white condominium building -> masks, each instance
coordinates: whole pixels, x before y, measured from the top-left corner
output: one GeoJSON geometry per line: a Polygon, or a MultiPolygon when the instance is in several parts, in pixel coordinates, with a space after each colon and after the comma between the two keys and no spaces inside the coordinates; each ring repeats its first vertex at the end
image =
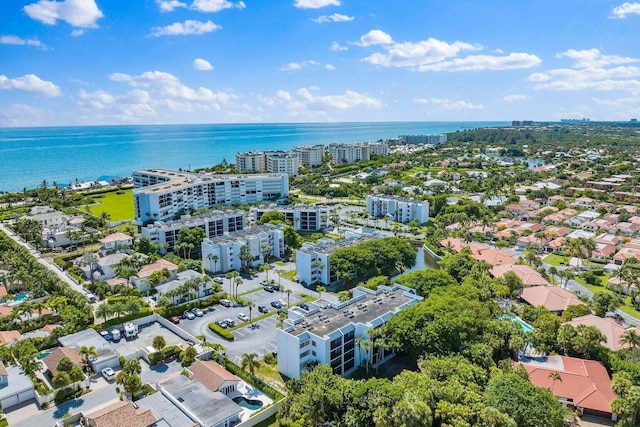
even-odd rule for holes
{"type": "Polygon", "coordinates": [[[421,224],[429,221],[429,202],[425,200],[419,200],[391,195],[367,195],[366,200],[366,212],[374,218],[387,217],[393,221],[404,223],[416,220],[421,224]]]}
{"type": "Polygon", "coordinates": [[[309,285],[319,283],[325,285],[329,285],[339,281],[335,273],[331,268],[329,257],[336,249],[350,247],[375,237],[370,235],[352,237],[338,241],[327,238],[318,239],[316,244],[308,242],[304,243],[301,248],[296,251],[296,273],[300,282],[309,285]]]}
{"type": "Polygon", "coordinates": [[[266,162],[265,153],[260,151],[254,151],[252,152],[240,152],[236,153],[236,171],[239,173],[258,173],[267,171],[267,167],[266,162]]]}
{"type": "Polygon", "coordinates": [[[134,188],[134,201],[136,217],[135,223],[140,225],[146,222],[157,220],[163,221],[172,220],[178,213],[201,209],[207,209],[220,205],[245,204],[277,199],[288,196],[289,190],[289,178],[287,174],[227,175],[221,175],[209,173],[201,173],[197,174],[164,170],[137,170],[133,172],[134,188]]]}
{"type": "Polygon", "coordinates": [[[325,228],[329,227],[329,214],[333,207],[327,206],[301,204],[290,206],[285,206],[270,204],[271,205],[252,206],[250,209],[250,218],[253,223],[257,223],[265,212],[274,211],[284,214],[285,220],[289,222],[293,226],[296,231],[319,231],[325,228]]]}
{"type": "Polygon", "coordinates": [[[161,253],[173,251],[179,232],[183,228],[192,228],[199,227],[203,229],[207,238],[212,238],[219,237],[231,232],[244,230],[246,221],[244,210],[226,210],[224,211],[214,210],[196,216],[186,215],[182,216],[179,220],[171,221],[155,221],[151,224],[141,228],[141,235],[150,239],[152,243],[159,245],[161,253]]]}
{"type": "Polygon", "coordinates": [[[256,267],[264,263],[267,249],[269,255],[279,258],[284,256],[285,248],[283,231],[278,227],[271,225],[263,225],[219,237],[203,240],[201,247],[204,270],[212,273],[225,272],[233,270],[239,270],[243,267],[241,256],[241,248],[246,245],[248,250],[254,257],[248,261],[251,267],[256,267]]]}
{"type": "Polygon", "coordinates": [[[443,133],[444,134],[438,134],[416,135],[402,135],[399,137],[404,143],[411,144],[430,144],[434,145],[443,144],[447,142],[447,134],[443,133]]]}
{"type": "Polygon", "coordinates": [[[302,372],[316,363],[328,364],[335,374],[346,376],[365,363],[369,363],[374,367],[385,362],[395,355],[394,350],[388,350],[377,346],[373,340],[371,352],[358,347],[357,338],[361,337],[367,340],[372,340],[367,332],[384,324],[392,317],[402,310],[421,301],[422,297],[416,295],[412,289],[397,284],[392,287],[381,286],[376,291],[361,287],[353,288],[353,299],[339,304],[322,301],[309,304],[309,312],[295,307],[288,311],[288,318],[284,321],[282,329],[276,329],[276,339],[279,372],[290,378],[299,379],[302,372]]]}
{"type": "Polygon", "coordinates": [[[298,156],[300,165],[308,168],[311,167],[321,166],[325,153],[326,146],[322,144],[317,144],[315,145],[297,146],[292,149],[298,154],[298,156]]]}
{"type": "Polygon", "coordinates": [[[383,142],[370,143],[366,142],[362,143],[351,144],[345,143],[333,143],[329,144],[329,153],[332,157],[332,162],[335,164],[348,164],[364,160],[370,160],[372,154],[383,156],[388,155],[388,144],[383,142]]]}

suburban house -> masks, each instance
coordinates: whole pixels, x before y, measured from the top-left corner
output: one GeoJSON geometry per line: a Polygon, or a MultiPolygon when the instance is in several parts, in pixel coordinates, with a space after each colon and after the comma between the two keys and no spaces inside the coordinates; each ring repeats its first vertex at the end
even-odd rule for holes
{"type": "MultiPolygon", "coordinates": [[[[15,341],[19,341],[22,337],[21,333],[16,330],[11,330],[7,331],[0,331],[0,345],[5,344],[10,344],[15,341]]],[[[6,314],[0,310],[0,315],[5,316],[12,311],[12,308],[3,306],[0,306],[0,309],[4,308],[8,309],[6,314]]]]}
{"type": "Polygon", "coordinates": [[[525,359],[521,362],[528,372],[530,381],[536,386],[550,390],[564,406],[574,408],[581,414],[588,414],[607,418],[614,421],[618,418],[612,413],[611,404],[617,397],[611,387],[611,380],[604,365],[600,362],[596,361],[563,356],[549,356],[541,359],[525,359]]]}
{"type": "Polygon", "coordinates": [[[158,260],[141,268],[136,275],[131,278],[132,284],[138,288],[142,292],[150,290],[152,286],[149,283],[149,279],[153,273],[166,269],[169,273],[169,278],[166,280],[174,280],[177,276],[178,266],[170,262],[163,259],[158,259],[158,260]]]}
{"type": "Polygon", "coordinates": [[[509,264],[505,265],[497,265],[490,270],[491,275],[498,278],[510,271],[514,273],[521,280],[525,287],[538,286],[549,286],[550,284],[544,277],[534,269],[527,265],[517,264],[509,264]]]}
{"type": "Polygon", "coordinates": [[[83,425],[89,427],[113,427],[117,426],[138,427],[150,427],[156,425],[157,420],[149,409],[141,408],[132,402],[126,401],[119,401],[103,408],[83,415],[83,425]]]}
{"type": "Polygon", "coordinates": [[[237,391],[238,386],[241,380],[236,376],[214,361],[208,361],[196,360],[196,362],[187,369],[191,372],[191,378],[197,381],[213,392],[220,392],[225,395],[228,395],[237,391]]]}
{"type": "Polygon", "coordinates": [[[123,233],[118,232],[109,235],[99,240],[100,244],[100,252],[104,255],[114,252],[122,248],[131,248],[133,245],[133,237],[123,233]]]}
{"type": "Polygon", "coordinates": [[[79,353],[75,348],[67,347],[57,347],[42,360],[47,369],[50,373],[52,378],[54,376],[58,373],[58,365],[60,361],[63,357],[68,357],[73,363],[75,366],[82,367],[84,362],[82,357],[79,353]]]}
{"type": "Polygon", "coordinates": [[[6,366],[0,361],[0,405],[3,410],[35,398],[35,389],[31,380],[19,366],[6,366]]]}
{"type": "Polygon", "coordinates": [[[525,288],[521,291],[520,298],[521,300],[535,307],[542,306],[546,307],[549,311],[560,314],[570,306],[584,304],[579,298],[572,293],[558,286],[534,286],[532,287],[525,288]]]}
{"type": "Polygon", "coordinates": [[[615,319],[610,317],[604,317],[604,318],[591,314],[572,319],[572,320],[566,323],[574,327],[574,328],[580,325],[596,327],[606,338],[606,342],[602,345],[613,351],[618,351],[622,349],[629,348],[630,344],[624,344],[621,342],[625,334],[630,330],[637,330],[633,327],[630,327],[615,319]]]}
{"type": "Polygon", "coordinates": [[[95,372],[99,372],[106,367],[117,368],[119,365],[119,358],[120,354],[116,349],[111,342],[106,341],[95,329],[89,328],[79,332],[58,338],[59,344],[63,347],[71,347],[78,350],[83,346],[91,347],[94,346],[99,356],[91,358],[89,363],[95,372]]]}

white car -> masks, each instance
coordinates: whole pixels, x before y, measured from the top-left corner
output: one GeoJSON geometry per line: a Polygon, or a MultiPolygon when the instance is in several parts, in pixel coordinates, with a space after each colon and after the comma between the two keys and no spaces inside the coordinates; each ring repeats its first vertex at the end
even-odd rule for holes
{"type": "Polygon", "coordinates": [[[112,381],[114,380],[116,375],[112,368],[108,367],[106,368],[104,368],[101,372],[102,376],[108,381],[112,381]]]}
{"type": "Polygon", "coordinates": [[[238,316],[238,318],[242,321],[249,321],[249,317],[244,313],[240,313],[238,316]]]}

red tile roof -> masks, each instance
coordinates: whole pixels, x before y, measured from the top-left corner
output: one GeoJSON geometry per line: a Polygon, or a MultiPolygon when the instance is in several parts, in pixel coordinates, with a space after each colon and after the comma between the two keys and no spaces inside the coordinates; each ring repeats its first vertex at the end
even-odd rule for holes
{"type": "Polygon", "coordinates": [[[86,419],[90,420],[92,427],[149,427],[158,421],[149,409],[137,408],[132,402],[124,401],[119,401],[106,407],[85,415],[86,419]]]}
{"type": "Polygon", "coordinates": [[[22,336],[20,332],[16,330],[11,330],[7,331],[0,331],[0,344],[5,344],[13,342],[15,340],[20,340],[22,336]]]}
{"type": "Polygon", "coordinates": [[[603,333],[607,340],[603,345],[613,351],[617,351],[626,348],[631,347],[627,344],[621,344],[622,338],[628,330],[632,329],[610,317],[603,318],[593,315],[586,315],[584,316],[578,317],[566,323],[574,327],[582,325],[595,327],[603,333]]]}
{"type": "Polygon", "coordinates": [[[580,305],[584,303],[572,293],[564,289],[557,286],[536,286],[523,289],[520,296],[521,299],[533,306],[544,306],[551,311],[563,311],[572,305],[580,305]]]}
{"type": "Polygon", "coordinates": [[[52,376],[55,376],[58,371],[57,367],[60,361],[64,357],[68,357],[72,361],[74,365],[78,366],[82,366],[84,362],[78,351],[76,349],[68,347],[58,347],[43,359],[43,362],[50,371],[52,376]]]}
{"type": "Polygon", "coordinates": [[[546,363],[530,362],[523,364],[529,373],[530,380],[534,385],[549,389],[557,398],[571,399],[574,406],[597,411],[611,413],[611,402],[617,398],[611,387],[611,381],[603,364],[599,362],[563,356],[549,356],[546,363]],[[561,379],[554,382],[550,375],[556,373],[560,374],[561,379]]]}
{"type": "Polygon", "coordinates": [[[197,381],[213,392],[219,391],[219,389],[226,381],[240,381],[240,378],[231,373],[218,364],[212,361],[202,361],[198,360],[188,369],[194,374],[190,377],[197,381]]]}
{"type": "Polygon", "coordinates": [[[489,272],[495,277],[501,277],[509,271],[514,272],[521,280],[525,286],[548,286],[550,284],[542,275],[532,268],[526,265],[515,264],[513,265],[501,265],[493,267],[489,272]]]}
{"type": "Polygon", "coordinates": [[[170,271],[177,271],[178,266],[170,262],[163,259],[159,259],[153,263],[143,266],[138,273],[137,276],[140,279],[149,277],[153,272],[162,270],[162,269],[166,268],[170,271]]]}

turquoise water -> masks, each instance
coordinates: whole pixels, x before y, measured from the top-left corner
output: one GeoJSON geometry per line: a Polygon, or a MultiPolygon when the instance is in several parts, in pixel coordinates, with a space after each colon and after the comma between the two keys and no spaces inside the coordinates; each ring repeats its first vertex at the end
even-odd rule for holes
{"type": "Polygon", "coordinates": [[[29,299],[29,295],[25,293],[19,293],[15,295],[14,300],[14,301],[19,302],[25,301],[29,299]]]}
{"type": "Polygon", "coordinates": [[[531,332],[534,330],[531,326],[515,315],[509,314],[510,315],[505,315],[503,318],[507,320],[510,320],[518,323],[521,327],[524,332],[531,332]]]}
{"type": "Polygon", "coordinates": [[[234,163],[236,151],[288,149],[295,145],[340,142],[353,142],[374,141],[406,134],[434,134],[481,127],[507,125],[509,122],[402,122],[398,123],[313,123],[291,124],[248,124],[125,126],[59,127],[25,128],[0,128],[0,191],[20,191],[24,188],[35,188],[44,180],[61,184],[75,183],[76,178],[80,181],[92,181],[101,176],[130,176],[133,169],[146,168],[190,169],[210,166],[224,160],[234,163]]]}
{"type": "Polygon", "coordinates": [[[241,397],[236,397],[232,399],[235,403],[242,407],[247,409],[254,410],[260,409],[263,405],[263,404],[264,403],[259,400],[247,399],[243,396],[239,396],[241,397]]]}
{"type": "Polygon", "coordinates": [[[42,360],[48,356],[51,352],[49,351],[44,351],[38,354],[38,359],[41,360],[42,360]]]}

